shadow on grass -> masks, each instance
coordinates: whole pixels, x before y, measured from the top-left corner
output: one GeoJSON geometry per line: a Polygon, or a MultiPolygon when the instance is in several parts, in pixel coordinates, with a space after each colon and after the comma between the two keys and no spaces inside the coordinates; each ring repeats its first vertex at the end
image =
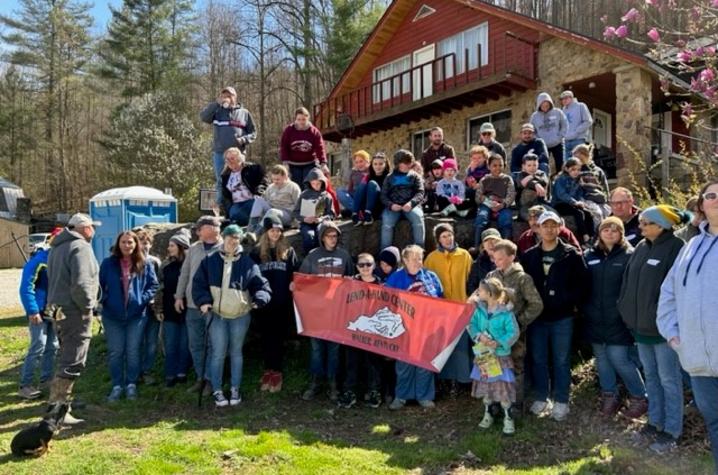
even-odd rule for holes
{"type": "Polygon", "coordinates": [[[26,316],[21,314],[21,315],[10,317],[0,318],[0,332],[3,328],[22,327],[28,327],[28,320],[26,316]]]}

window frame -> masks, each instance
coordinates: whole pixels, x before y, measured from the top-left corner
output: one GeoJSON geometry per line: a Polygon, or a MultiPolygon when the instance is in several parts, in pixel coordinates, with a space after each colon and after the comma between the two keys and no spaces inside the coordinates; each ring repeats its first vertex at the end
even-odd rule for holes
{"type": "MultiPolygon", "coordinates": [[[[481,121],[483,122],[487,121],[493,123],[491,119],[492,116],[507,112],[509,113],[509,124],[513,118],[512,108],[504,108],[498,110],[487,113],[474,116],[467,119],[466,126],[466,150],[470,150],[473,145],[478,145],[479,143],[472,144],[471,139],[471,122],[483,118],[488,118],[488,120],[481,121]]],[[[510,146],[511,140],[511,131],[509,134],[509,140],[506,142],[497,141],[506,147],[510,146]]]]}

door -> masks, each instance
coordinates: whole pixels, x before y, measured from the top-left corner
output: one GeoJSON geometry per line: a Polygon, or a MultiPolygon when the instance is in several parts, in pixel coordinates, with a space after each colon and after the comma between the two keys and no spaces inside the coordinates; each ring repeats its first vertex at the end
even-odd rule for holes
{"type": "Polygon", "coordinates": [[[612,119],[611,114],[608,113],[599,109],[593,108],[593,118],[594,120],[592,133],[594,141],[597,147],[600,146],[604,146],[608,148],[612,148],[612,138],[611,134],[612,128],[612,119]]]}
{"type": "Polygon", "coordinates": [[[413,100],[419,100],[431,96],[433,92],[433,66],[432,62],[435,58],[435,45],[431,44],[414,52],[412,58],[412,68],[421,67],[413,70],[413,88],[413,100]]]}

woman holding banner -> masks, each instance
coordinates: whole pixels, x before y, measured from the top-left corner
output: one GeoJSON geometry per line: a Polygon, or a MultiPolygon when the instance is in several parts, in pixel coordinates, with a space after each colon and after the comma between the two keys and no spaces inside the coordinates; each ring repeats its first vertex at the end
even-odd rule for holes
{"type": "MultiPolygon", "coordinates": [[[[410,292],[415,292],[434,297],[443,297],[443,286],[435,273],[423,267],[423,249],[416,245],[408,245],[401,253],[402,261],[405,266],[392,274],[386,282],[386,286],[410,292]]],[[[422,408],[434,408],[435,391],[434,375],[428,370],[399,361],[397,361],[395,366],[397,378],[395,397],[388,409],[399,410],[411,399],[416,400],[422,408]]]]}

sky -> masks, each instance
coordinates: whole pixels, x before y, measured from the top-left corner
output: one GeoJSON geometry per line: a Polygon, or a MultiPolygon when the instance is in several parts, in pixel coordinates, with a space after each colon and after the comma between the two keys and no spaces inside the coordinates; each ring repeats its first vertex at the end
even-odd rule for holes
{"type": "MultiPolygon", "coordinates": [[[[99,32],[104,31],[107,24],[111,18],[111,14],[109,9],[109,5],[116,7],[122,4],[122,0],[88,0],[93,3],[92,13],[95,19],[94,31],[99,32]]],[[[0,14],[5,15],[12,15],[13,11],[19,10],[19,0],[0,0],[0,14]]]]}

